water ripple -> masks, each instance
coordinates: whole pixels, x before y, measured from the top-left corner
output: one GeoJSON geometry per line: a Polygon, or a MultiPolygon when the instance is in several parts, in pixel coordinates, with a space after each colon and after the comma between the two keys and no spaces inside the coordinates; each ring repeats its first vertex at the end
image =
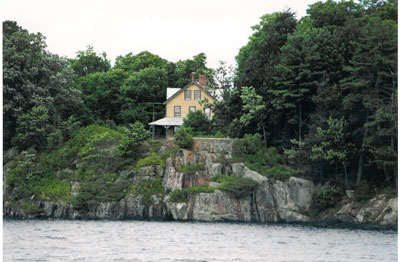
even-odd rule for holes
{"type": "Polygon", "coordinates": [[[290,225],[275,225],[215,223],[148,222],[144,221],[31,221],[15,221],[5,220],[3,226],[3,261],[90,261],[179,262],[223,262],[227,261],[248,262],[259,262],[263,261],[280,262],[296,262],[311,261],[316,262],[355,261],[397,261],[397,233],[393,232],[340,229],[321,229],[290,225]]]}

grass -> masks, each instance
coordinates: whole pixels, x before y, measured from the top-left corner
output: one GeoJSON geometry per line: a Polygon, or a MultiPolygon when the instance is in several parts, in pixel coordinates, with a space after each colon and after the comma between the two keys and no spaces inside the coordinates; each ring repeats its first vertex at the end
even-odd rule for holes
{"type": "Polygon", "coordinates": [[[249,178],[244,178],[236,176],[232,176],[219,174],[220,175],[212,176],[211,181],[219,183],[218,189],[221,190],[231,193],[235,198],[239,199],[244,197],[250,194],[255,192],[259,185],[259,183],[249,178]]]}
{"type": "Polygon", "coordinates": [[[178,189],[173,190],[170,194],[170,201],[174,203],[176,203],[187,202],[188,196],[200,193],[211,193],[215,192],[214,188],[210,187],[207,183],[203,185],[195,186],[194,187],[190,187],[183,189],[182,190],[178,189]]]}
{"type": "Polygon", "coordinates": [[[204,164],[200,164],[201,163],[197,164],[190,164],[185,166],[181,166],[176,169],[179,172],[189,172],[200,171],[204,171],[205,169],[204,164]]]}
{"type": "Polygon", "coordinates": [[[160,156],[155,154],[156,153],[152,153],[151,156],[141,159],[137,162],[136,167],[138,169],[144,167],[156,165],[159,165],[165,167],[165,161],[162,160],[160,156]]]}

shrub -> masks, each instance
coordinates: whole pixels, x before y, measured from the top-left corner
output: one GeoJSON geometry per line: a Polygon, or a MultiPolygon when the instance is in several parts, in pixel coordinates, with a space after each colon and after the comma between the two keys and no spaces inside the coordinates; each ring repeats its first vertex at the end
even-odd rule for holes
{"type": "Polygon", "coordinates": [[[175,144],[179,146],[180,148],[191,149],[192,149],[193,145],[193,139],[191,135],[189,134],[184,126],[180,126],[182,127],[176,132],[174,137],[175,139],[175,144]]]}
{"type": "Polygon", "coordinates": [[[259,183],[249,178],[244,178],[236,176],[232,176],[224,175],[220,174],[220,175],[213,176],[211,180],[215,182],[221,183],[218,187],[218,189],[231,193],[235,198],[239,199],[244,197],[252,193],[256,190],[259,185],[259,183]]]}
{"type": "Polygon", "coordinates": [[[174,189],[170,194],[170,201],[174,203],[180,203],[188,201],[186,195],[184,191],[179,189],[174,189]]]}
{"type": "Polygon", "coordinates": [[[153,201],[152,196],[155,195],[162,197],[164,193],[164,189],[162,186],[162,182],[160,178],[154,178],[156,179],[146,180],[140,180],[138,184],[132,186],[131,188],[131,192],[134,196],[143,195],[143,204],[146,205],[152,205],[153,201]]]}
{"type": "Polygon", "coordinates": [[[181,166],[176,169],[179,172],[187,172],[200,171],[204,171],[205,169],[204,164],[200,164],[201,163],[197,164],[190,164],[185,166],[181,166]]]}
{"type": "Polygon", "coordinates": [[[214,188],[210,187],[208,184],[204,184],[198,186],[190,187],[183,189],[182,190],[178,189],[173,190],[170,194],[170,201],[175,203],[186,202],[190,194],[191,195],[192,195],[200,193],[211,193],[215,192],[214,188]]]}
{"type": "Polygon", "coordinates": [[[168,151],[161,154],[160,155],[161,160],[162,158],[163,163],[165,163],[168,158],[171,157],[175,157],[177,153],[179,150],[179,148],[178,147],[174,147],[174,148],[168,151]]]}
{"type": "Polygon", "coordinates": [[[29,215],[38,215],[44,211],[43,208],[40,208],[32,204],[24,203],[22,204],[20,204],[20,208],[21,208],[29,215]]]}
{"type": "Polygon", "coordinates": [[[315,191],[313,195],[313,206],[318,210],[323,210],[327,208],[331,207],[337,204],[342,195],[341,192],[340,188],[334,185],[332,185],[328,182],[315,191]]]}
{"type": "Polygon", "coordinates": [[[259,151],[263,149],[263,142],[260,134],[255,134],[253,135],[249,134],[245,134],[244,138],[240,139],[235,139],[232,145],[232,155],[235,157],[242,157],[246,155],[254,155],[259,151]]]}
{"type": "Polygon", "coordinates": [[[138,158],[137,154],[137,150],[136,150],[140,143],[150,138],[151,132],[146,129],[142,123],[137,121],[133,124],[129,124],[128,127],[123,128],[119,128],[124,135],[120,142],[119,147],[120,152],[121,156],[133,158],[138,158]]]}
{"type": "Polygon", "coordinates": [[[100,174],[93,170],[79,170],[80,186],[77,196],[70,198],[74,208],[78,210],[88,211],[99,202],[120,201],[124,197],[125,197],[131,184],[129,180],[121,177],[114,173],[104,174],[100,174]]]}
{"type": "Polygon", "coordinates": [[[70,196],[70,183],[66,181],[62,181],[53,176],[47,176],[40,179],[33,184],[32,189],[32,194],[34,194],[43,200],[53,200],[51,201],[60,200],[65,200],[63,201],[69,200],[70,196]]]}
{"type": "Polygon", "coordinates": [[[143,159],[141,159],[137,162],[136,167],[137,169],[148,166],[159,165],[164,167],[165,165],[165,160],[161,159],[161,157],[160,156],[155,154],[156,153],[152,153],[151,156],[147,157],[143,159]]]}
{"type": "Polygon", "coordinates": [[[289,178],[295,171],[284,165],[284,161],[282,157],[278,153],[276,149],[272,147],[266,148],[263,147],[263,143],[259,134],[251,135],[246,134],[244,138],[235,140],[232,145],[233,149],[233,156],[230,160],[231,163],[236,162],[244,162],[250,169],[255,171],[259,173],[264,176],[270,177],[283,180],[289,178]]]}
{"type": "Polygon", "coordinates": [[[198,110],[194,112],[189,112],[185,119],[184,117],[183,123],[184,127],[189,128],[190,128],[195,136],[199,134],[209,134],[211,130],[211,120],[204,114],[199,110],[198,110]]]}

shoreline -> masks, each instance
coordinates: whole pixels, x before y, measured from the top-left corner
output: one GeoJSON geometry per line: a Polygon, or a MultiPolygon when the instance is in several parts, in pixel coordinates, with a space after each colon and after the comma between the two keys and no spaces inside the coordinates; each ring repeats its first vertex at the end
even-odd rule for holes
{"type": "Polygon", "coordinates": [[[77,218],[73,219],[59,218],[18,218],[4,217],[3,215],[3,221],[62,221],[99,222],[151,222],[174,223],[189,223],[212,224],[228,224],[249,225],[272,226],[278,226],[282,227],[289,226],[309,228],[322,229],[342,229],[370,231],[390,232],[398,234],[398,226],[390,225],[366,224],[362,224],[352,223],[337,221],[331,221],[327,220],[323,221],[303,222],[261,222],[253,221],[249,222],[243,221],[213,221],[191,220],[181,220],[159,219],[139,219],[141,218],[133,219],[99,219],[77,218]]]}

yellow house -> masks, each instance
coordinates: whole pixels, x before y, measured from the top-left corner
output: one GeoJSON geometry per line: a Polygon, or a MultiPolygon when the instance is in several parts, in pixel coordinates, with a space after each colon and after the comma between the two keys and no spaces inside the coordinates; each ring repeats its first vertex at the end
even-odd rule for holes
{"type": "Polygon", "coordinates": [[[206,83],[206,77],[201,74],[196,82],[195,75],[192,73],[192,81],[182,88],[167,88],[167,94],[166,101],[163,103],[166,107],[166,116],[163,118],[153,122],[149,123],[153,129],[157,126],[163,126],[166,130],[166,138],[169,139],[173,137],[173,135],[179,128],[183,124],[183,120],[187,115],[191,111],[202,110],[209,118],[213,117],[210,108],[204,108],[199,102],[202,100],[207,99],[209,103],[213,103],[216,99],[214,97],[204,90],[206,83]]]}

